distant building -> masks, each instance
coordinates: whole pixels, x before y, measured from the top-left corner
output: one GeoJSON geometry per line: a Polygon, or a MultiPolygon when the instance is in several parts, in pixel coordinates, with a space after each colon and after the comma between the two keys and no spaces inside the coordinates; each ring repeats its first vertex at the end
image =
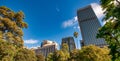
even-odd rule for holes
{"type": "MultiPolygon", "coordinates": [[[[62,38],[62,44],[64,43],[68,44],[69,52],[72,50],[76,49],[75,42],[74,43],[74,38],[72,37],[64,37],[66,38],[62,38]]],[[[60,46],[62,47],[62,45],[60,46]]]]}
{"type": "Polygon", "coordinates": [[[80,41],[81,46],[84,46],[84,42],[85,41],[81,40],[80,41]]]}
{"type": "Polygon", "coordinates": [[[96,14],[93,9],[92,5],[88,5],[90,6],[87,6],[78,10],[77,13],[78,20],[81,32],[82,36],[83,41],[82,39],[81,44],[83,46],[91,45],[92,44],[97,46],[102,47],[107,45],[105,41],[103,41],[105,40],[101,38],[97,39],[96,37],[98,29],[99,27],[100,29],[101,25],[96,15],[96,14]]]}
{"type": "Polygon", "coordinates": [[[42,53],[43,55],[43,56],[47,57],[49,53],[52,53],[56,51],[57,49],[57,43],[53,42],[54,41],[45,40],[41,43],[41,47],[37,47],[39,48],[35,49],[35,53],[38,54],[42,53]]]}

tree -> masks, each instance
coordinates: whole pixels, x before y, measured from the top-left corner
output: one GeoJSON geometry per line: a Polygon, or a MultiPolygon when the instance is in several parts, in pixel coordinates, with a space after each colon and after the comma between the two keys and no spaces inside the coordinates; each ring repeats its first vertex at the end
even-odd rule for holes
{"type": "Polygon", "coordinates": [[[47,58],[47,61],[68,61],[69,57],[70,58],[69,54],[68,45],[65,43],[63,43],[61,49],[54,52],[55,53],[50,53],[47,58]]]}
{"type": "Polygon", "coordinates": [[[67,43],[63,43],[61,47],[61,50],[65,52],[69,52],[68,44],[67,43]]]}
{"type": "Polygon", "coordinates": [[[47,58],[47,61],[67,61],[68,58],[66,58],[65,54],[62,50],[58,50],[58,51],[53,52],[55,53],[50,53],[47,58]]]}
{"type": "MultiPolygon", "coordinates": [[[[74,32],[73,36],[77,39],[78,36],[78,32],[74,32]]],[[[79,43],[79,41],[77,40],[77,43],[79,43]]],[[[78,45],[80,44],[77,44],[77,48],[78,48],[78,45]]]]}
{"type": "Polygon", "coordinates": [[[64,54],[65,61],[67,61],[69,58],[70,57],[68,44],[64,43],[63,42],[61,50],[64,54]]]}
{"type": "Polygon", "coordinates": [[[23,47],[24,43],[22,38],[23,34],[22,30],[23,28],[27,28],[27,24],[23,21],[24,17],[24,15],[22,11],[16,12],[15,12],[8,8],[4,6],[1,6],[0,9],[0,61],[36,61],[36,57],[34,51],[24,48],[23,47]]]}
{"type": "Polygon", "coordinates": [[[41,53],[36,55],[37,59],[37,61],[45,61],[45,58],[41,53]]]}
{"type": "Polygon", "coordinates": [[[79,50],[77,49],[75,49],[70,52],[70,57],[69,61],[80,61],[78,58],[79,54],[79,50]]]}
{"type": "Polygon", "coordinates": [[[5,40],[19,47],[23,46],[24,43],[22,37],[23,35],[22,28],[27,28],[27,24],[23,21],[24,17],[24,13],[22,11],[16,12],[15,12],[8,8],[4,6],[1,6],[0,9],[0,34],[1,32],[0,38],[5,40]]]}
{"type": "Polygon", "coordinates": [[[74,32],[74,37],[77,38],[78,36],[78,32],[74,32]]]}
{"type": "Polygon", "coordinates": [[[109,45],[110,51],[111,56],[112,54],[112,59],[113,61],[118,60],[120,60],[120,23],[119,25],[120,21],[120,0],[102,0],[100,1],[102,6],[102,8],[106,11],[104,12],[105,14],[104,21],[105,19],[106,23],[103,27],[100,28],[98,33],[97,36],[99,38],[104,38],[105,40],[109,45]]]}
{"type": "Polygon", "coordinates": [[[92,45],[88,46],[81,47],[83,48],[79,51],[78,55],[79,54],[77,59],[79,59],[79,61],[111,61],[111,57],[107,54],[109,54],[109,49],[107,48],[102,48],[92,45]]]}
{"type": "Polygon", "coordinates": [[[20,48],[16,54],[14,58],[14,61],[37,61],[35,54],[36,53],[32,50],[31,50],[24,48],[20,48]]]}
{"type": "Polygon", "coordinates": [[[47,57],[47,61],[56,61],[52,59],[54,59],[53,54],[54,53],[49,53],[49,55],[47,57]]]}
{"type": "Polygon", "coordinates": [[[107,22],[103,27],[99,29],[99,34],[96,36],[99,37],[104,38],[109,45],[108,47],[110,48],[110,54],[112,55],[112,59],[113,61],[118,60],[120,59],[119,56],[120,58],[120,49],[119,51],[120,47],[119,41],[120,43],[119,36],[120,38],[119,34],[120,36],[119,32],[117,33],[115,32],[119,30],[118,29],[114,29],[112,28],[114,23],[112,22],[107,22]]]}
{"type": "Polygon", "coordinates": [[[15,53],[16,53],[16,48],[11,44],[3,40],[0,40],[0,61],[13,61],[15,53]]]}

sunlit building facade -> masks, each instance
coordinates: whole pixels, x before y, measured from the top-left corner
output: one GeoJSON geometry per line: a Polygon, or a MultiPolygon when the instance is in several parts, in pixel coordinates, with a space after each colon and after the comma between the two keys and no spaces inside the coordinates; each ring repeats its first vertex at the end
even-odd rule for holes
{"type": "Polygon", "coordinates": [[[43,56],[47,57],[49,53],[52,53],[56,51],[57,49],[58,44],[52,41],[46,40],[45,40],[41,43],[41,47],[37,47],[39,48],[35,49],[35,53],[39,55],[39,54],[43,54],[43,56]]]}

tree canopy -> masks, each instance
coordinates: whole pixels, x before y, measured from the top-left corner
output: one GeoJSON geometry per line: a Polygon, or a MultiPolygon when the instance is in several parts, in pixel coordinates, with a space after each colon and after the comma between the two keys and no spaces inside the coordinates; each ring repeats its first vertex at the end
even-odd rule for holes
{"type": "Polygon", "coordinates": [[[78,32],[74,32],[74,34],[73,34],[76,39],[78,36],[78,32]]]}
{"type": "Polygon", "coordinates": [[[47,61],[68,61],[68,60],[70,57],[69,53],[68,46],[65,42],[64,44],[63,42],[62,47],[61,49],[54,52],[55,53],[50,53],[47,58],[47,61]]]}
{"type": "Polygon", "coordinates": [[[70,52],[70,57],[69,61],[80,61],[78,57],[79,55],[79,50],[77,49],[75,49],[70,52]]]}
{"type": "Polygon", "coordinates": [[[19,49],[14,57],[14,60],[17,61],[37,61],[37,59],[34,51],[24,48],[20,48],[22,49],[19,49]]]}
{"type": "Polygon", "coordinates": [[[14,44],[15,45],[19,47],[24,45],[22,44],[24,43],[22,37],[23,35],[22,28],[27,28],[27,24],[23,21],[24,17],[24,13],[22,11],[16,12],[15,12],[8,8],[4,6],[1,6],[0,9],[0,35],[1,33],[0,38],[5,40],[9,42],[14,44]]]}
{"type": "Polygon", "coordinates": [[[82,47],[82,49],[78,52],[79,56],[78,54],[78,59],[81,61],[111,61],[111,56],[107,54],[109,54],[109,50],[106,46],[106,48],[102,48],[92,45],[89,46],[86,46],[82,47]]]}
{"type": "Polygon", "coordinates": [[[13,45],[3,40],[0,40],[0,61],[13,61],[15,55],[16,49],[13,45]]]}
{"type": "Polygon", "coordinates": [[[99,31],[97,35],[98,38],[104,38],[105,40],[109,45],[110,51],[111,56],[112,54],[112,59],[113,61],[118,60],[120,60],[120,23],[119,25],[120,21],[120,0],[100,0],[102,7],[105,12],[104,11],[105,14],[104,21],[106,21],[106,24],[97,31],[99,31]]]}
{"type": "Polygon", "coordinates": [[[23,35],[22,29],[25,28],[27,28],[27,24],[23,21],[24,17],[24,13],[22,11],[16,12],[15,12],[8,8],[4,6],[0,6],[0,61],[36,61],[36,56],[34,52],[35,51],[33,51],[29,49],[24,48],[24,42],[22,37],[23,35]]]}
{"type": "Polygon", "coordinates": [[[41,54],[43,53],[38,54],[36,55],[37,59],[37,61],[45,61],[45,57],[41,54]]]}

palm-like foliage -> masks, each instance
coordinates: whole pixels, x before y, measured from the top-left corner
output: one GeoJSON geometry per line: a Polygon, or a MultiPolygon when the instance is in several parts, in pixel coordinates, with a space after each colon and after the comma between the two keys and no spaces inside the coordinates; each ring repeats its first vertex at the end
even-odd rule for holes
{"type": "Polygon", "coordinates": [[[78,36],[78,32],[74,32],[74,34],[73,34],[76,39],[78,36]]]}
{"type": "MultiPolygon", "coordinates": [[[[78,32],[74,32],[73,36],[74,36],[77,40],[78,35],[78,32]]],[[[77,46],[78,49],[79,42],[78,41],[78,40],[75,41],[78,43],[76,46],[77,46]]]]}

